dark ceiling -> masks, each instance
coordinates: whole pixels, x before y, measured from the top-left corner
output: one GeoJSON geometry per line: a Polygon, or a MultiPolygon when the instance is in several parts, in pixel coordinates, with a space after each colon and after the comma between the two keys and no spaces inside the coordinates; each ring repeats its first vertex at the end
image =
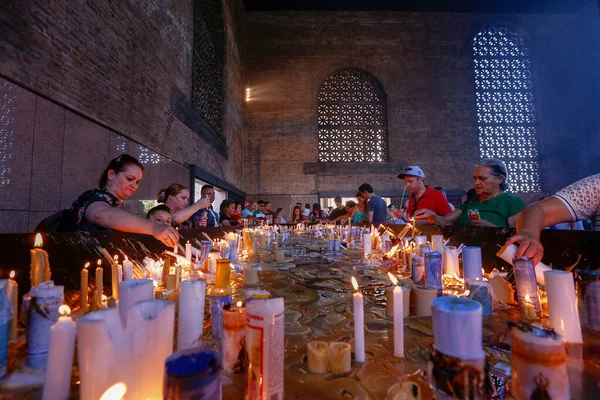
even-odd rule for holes
{"type": "Polygon", "coordinates": [[[573,13],[595,4],[600,5],[600,0],[360,0],[243,0],[246,11],[368,11],[443,12],[492,13],[549,13],[554,14],[573,13]]]}

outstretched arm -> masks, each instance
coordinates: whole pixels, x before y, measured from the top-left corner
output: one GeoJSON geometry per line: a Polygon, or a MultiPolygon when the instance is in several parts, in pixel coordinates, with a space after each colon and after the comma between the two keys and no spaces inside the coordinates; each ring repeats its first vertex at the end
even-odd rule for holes
{"type": "Polygon", "coordinates": [[[202,198],[192,205],[183,209],[172,213],[172,221],[178,225],[184,222],[201,209],[208,208],[211,204],[209,198],[202,198]]]}

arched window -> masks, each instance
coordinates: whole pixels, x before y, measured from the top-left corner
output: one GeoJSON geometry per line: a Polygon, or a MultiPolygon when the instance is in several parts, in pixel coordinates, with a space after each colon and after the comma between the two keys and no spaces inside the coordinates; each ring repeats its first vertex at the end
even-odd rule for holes
{"type": "Polygon", "coordinates": [[[361,70],[349,68],[339,71],[327,78],[321,87],[318,98],[319,162],[388,162],[387,114],[385,94],[381,85],[373,76],[361,70]]]}
{"type": "Polygon", "coordinates": [[[518,33],[503,27],[484,28],[475,37],[473,42],[477,116],[479,128],[480,158],[494,158],[503,160],[508,165],[510,189],[513,193],[535,193],[541,190],[540,186],[535,108],[534,107],[532,75],[528,49],[518,33]]]}

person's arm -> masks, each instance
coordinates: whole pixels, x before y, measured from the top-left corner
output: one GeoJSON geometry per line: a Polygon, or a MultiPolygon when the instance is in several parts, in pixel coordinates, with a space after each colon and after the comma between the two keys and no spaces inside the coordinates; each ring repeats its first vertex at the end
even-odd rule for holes
{"type": "Polygon", "coordinates": [[[141,218],[135,215],[117,208],[111,207],[106,203],[102,202],[94,202],[87,207],[85,211],[85,217],[87,221],[105,228],[126,232],[151,235],[165,244],[170,247],[174,247],[179,242],[179,234],[174,228],[162,224],[158,224],[150,220],[141,218]]]}
{"type": "Polygon", "coordinates": [[[551,197],[533,204],[521,212],[516,224],[517,234],[508,239],[506,243],[509,244],[519,242],[520,244],[515,257],[526,257],[534,259],[534,264],[539,263],[543,257],[544,251],[543,247],[539,239],[541,230],[545,227],[572,220],[572,216],[568,208],[562,201],[555,197],[551,197]]]}
{"type": "Polygon", "coordinates": [[[429,223],[439,225],[452,225],[459,219],[463,212],[459,208],[453,211],[445,216],[441,216],[428,209],[421,209],[416,211],[413,217],[416,220],[427,220],[429,223]]]}
{"type": "Polygon", "coordinates": [[[210,205],[210,200],[207,198],[202,198],[192,205],[181,210],[171,213],[172,218],[172,222],[178,225],[186,221],[187,220],[198,211],[202,209],[208,208],[210,205]]]}

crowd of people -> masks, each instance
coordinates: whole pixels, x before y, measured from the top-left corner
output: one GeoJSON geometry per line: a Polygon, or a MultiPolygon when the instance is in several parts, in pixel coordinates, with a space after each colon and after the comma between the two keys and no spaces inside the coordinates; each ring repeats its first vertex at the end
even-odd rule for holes
{"type": "Polygon", "coordinates": [[[404,181],[408,197],[407,202],[401,201],[400,205],[387,204],[367,182],[359,187],[354,199],[344,202],[340,196],[334,197],[335,206],[322,209],[320,203],[306,204],[296,203],[286,221],[282,207],[273,211],[270,202],[261,200],[242,203],[227,199],[221,202],[218,213],[213,208],[215,188],[205,184],[201,189],[201,199],[190,205],[190,190],[183,185],[175,183],[159,191],[156,198],[159,205],[148,211],[146,219],[120,209],[121,203],[135,193],[143,177],[144,167],[132,156],[124,154],[110,161],[100,178],[98,188],[86,191],[74,201],[71,209],[62,211],[46,219],[38,226],[38,230],[77,231],[114,230],[152,235],[170,248],[180,240],[177,228],[240,226],[245,219],[250,223],[289,224],[306,223],[373,224],[392,223],[426,223],[442,225],[497,227],[516,227],[518,234],[509,239],[509,243],[519,243],[518,256],[525,255],[539,261],[544,253],[539,239],[541,229],[561,223],[594,218],[594,230],[600,230],[600,174],[589,176],[563,189],[554,195],[528,207],[521,198],[507,191],[509,177],[505,163],[495,159],[484,159],[474,167],[473,188],[467,192],[466,200],[457,208],[449,203],[442,188],[427,186],[425,172],[418,166],[409,166],[397,177],[404,181]]]}

